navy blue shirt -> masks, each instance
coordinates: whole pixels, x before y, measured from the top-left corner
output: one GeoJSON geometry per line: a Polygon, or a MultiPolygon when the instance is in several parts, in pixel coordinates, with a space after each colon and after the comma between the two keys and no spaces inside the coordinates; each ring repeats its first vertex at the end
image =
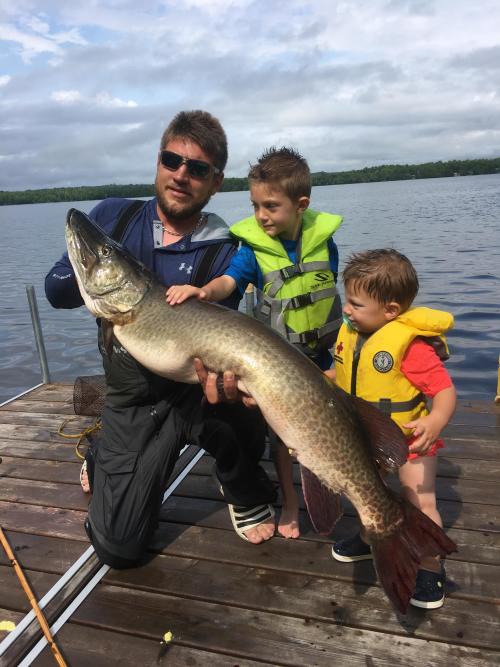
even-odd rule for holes
{"type": "MultiPolygon", "coordinates": [[[[161,283],[168,285],[190,283],[206,250],[207,246],[215,244],[220,245],[220,249],[211,266],[205,282],[224,274],[237,247],[229,232],[229,228],[223,220],[214,214],[207,213],[207,222],[192,234],[180,238],[177,242],[167,246],[162,246],[162,231],[156,208],[156,198],[149,201],[134,215],[121,240],[121,244],[147,267],[154,272],[161,283]]],[[[72,266],[66,251],[45,277],[45,291],[48,300],[54,308],[75,308],[83,305],[72,266]]],[[[131,200],[114,198],[104,200],[92,209],[88,216],[110,236],[123,209],[131,204],[131,200]]],[[[237,308],[240,297],[236,292],[222,303],[228,307],[237,308]]]]}

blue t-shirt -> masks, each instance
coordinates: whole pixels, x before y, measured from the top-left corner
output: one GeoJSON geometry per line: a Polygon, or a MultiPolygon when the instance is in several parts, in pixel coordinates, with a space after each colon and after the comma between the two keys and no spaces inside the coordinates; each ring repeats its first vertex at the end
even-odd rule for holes
{"type": "MultiPolygon", "coordinates": [[[[242,296],[249,284],[252,284],[259,289],[263,289],[263,276],[259,266],[253,249],[243,241],[237,253],[231,259],[229,266],[225,271],[225,275],[232,277],[237,282],[237,288],[242,296]]],[[[339,261],[339,255],[336,243],[331,238],[327,241],[331,269],[337,279],[339,261]]],[[[297,241],[280,239],[281,242],[291,262],[295,264],[297,257],[296,253],[297,241]]]]}
{"type": "MultiPolygon", "coordinates": [[[[229,265],[224,273],[232,278],[236,281],[238,291],[242,296],[248,285],[252,284],[259,289],[263,289],[263,275],[258,263],[253,249],[243,241],[237,253],[232,257],[229,265]]],[[[337,279],[339,261],[339,255],[336,243],[330,238],[327,242],[331,269],[337,279]]],[[[312,360],[323,370],[330,369],[333,360],[329,350],[320,350],[312,360]]],[[[296,252],[297,246],[297,240],[290,240],[280,239],[281,242],[291,262],[296,263],[297,256],[296,252]]]]}

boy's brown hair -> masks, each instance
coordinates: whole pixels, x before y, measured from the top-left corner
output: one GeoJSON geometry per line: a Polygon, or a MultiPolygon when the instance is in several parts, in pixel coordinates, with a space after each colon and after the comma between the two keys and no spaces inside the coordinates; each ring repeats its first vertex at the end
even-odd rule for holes
{"type": "Polygon", "coordinates": [[[265,151],[255,164],[251,165],[248,177],[250,183],[265,183],[271,186],[275,186],[282,190],[291,200],[295,201],[304,196],[310,197],[311,191],[311,175],[307,161],[294,149],[286,147],[279,148],[271,147],[265,151]]]}
{"type": "Polygon", "coordinates": [[[218,119],[206,111],[198,110],[191,111],[181,111],[174,117],[163,133],[160,144],[160,150],[164,150],[169,141],[176,139],[187,139],[199,145],[202,149],[211,159],[215,167],[223,171],[226,165],[228,156],[227,138],[224,130],[218,119]]]}
{"type": "Polygon", "coordinates": [[[399,304],[404,312],[410,306],[418,292],[419,286],[418,276],[409,259],[404,255],[393,249],[376,249],[352,254],[349,258],[342,274],[345,287],[350,287],[355,293],[362,288],[371,297],[383,305],[393,301],[399,304]]]}

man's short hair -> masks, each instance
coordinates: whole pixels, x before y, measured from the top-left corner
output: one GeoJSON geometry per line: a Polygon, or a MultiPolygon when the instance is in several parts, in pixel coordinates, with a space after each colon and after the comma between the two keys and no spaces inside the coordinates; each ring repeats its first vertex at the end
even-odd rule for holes
{"type": "Polygon", "coordinates": [[[418,276],[410,260],[403,254],[393,249],[374,249],[352,254],[348,259],[342,275],[344,284],[356,293],[360,289],[364,290],[370,297],[383,304],[389,303],[393,301],[399,304],[404,311],[410,306],[418,292],[419,286],[418,276]]]}
{"type": "Polygon", "coordinates": [[[160,146],[160,150],[164,149],[169,142],[175,139],[187,139],[199,145],[212,161],[215,167],[223,171],[226,165],[228,156],[227,138],[224,130],[219,120],[206,111],[198,110],[191,111],[181,111],[172,120],[162,135],[160,146]]]}
{"type": "Polygon", "coordinates": [[[250,183],[265,183],[271,186],[275,186],[282,190],[288,197],[294,201],[304,196],[310,197],[311,191],[311,174],[306,160],[294,149],[286,147],[279,148],[272,147],[265,151],[255,164],[251,165],[248,177],[250,183]]]}

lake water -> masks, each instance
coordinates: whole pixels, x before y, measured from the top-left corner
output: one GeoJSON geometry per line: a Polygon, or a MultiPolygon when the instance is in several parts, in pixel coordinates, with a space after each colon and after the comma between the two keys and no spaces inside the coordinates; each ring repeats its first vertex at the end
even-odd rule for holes
{"type": "MultiPolygon", "coordinates": [[[[447,365],[462,398],[491,398],[495,396],[500,339],[500,175],[465,177],[317,187],[313,189],[311,208],[342,214],[345,221],[336,236],[341,255],[341,265],[351,251],[379,247],[393,247],[409,255],[419,274],[421,288],[415,303],[451,311],[455,317],[455,327],[448,337],[452,356],[447,365]]],[[[65,249],[64,228],[66,211],[72,206],[88,212],[96,202],[0,206],[0,277],[2,287],[0,297],[0,403],[41,382],[41,376],[25,288],[25,284],[34,284],[52,380],[73,380],[76,376],[102,372],[96,349],[94,318],[83,308],[72,310],[53,310],[45,299],[43,286],[44,276],[65,249]]],[[[209,207],[231,223],[251,213],[248,192],[219,193],[214,197],[209,207]]]]}

